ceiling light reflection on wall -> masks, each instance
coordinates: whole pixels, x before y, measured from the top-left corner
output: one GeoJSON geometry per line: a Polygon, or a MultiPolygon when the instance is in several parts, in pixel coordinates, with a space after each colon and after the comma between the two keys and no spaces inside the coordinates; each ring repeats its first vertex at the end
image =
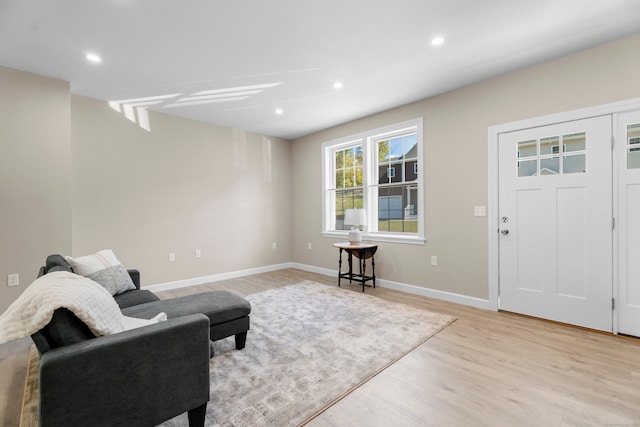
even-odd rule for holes
{"type": "Polygon", "coordinates": [[[283,114],[283,110],[280,108],[279,108],[275,110],[275,112],[277,115],[281,115],[283,114]]]}
{"type": "Polygon", "coordinates": [[[333,86],[335,89],[339,89],[343,87],[343,83],[338,81],[334,83],[333,86]]]}

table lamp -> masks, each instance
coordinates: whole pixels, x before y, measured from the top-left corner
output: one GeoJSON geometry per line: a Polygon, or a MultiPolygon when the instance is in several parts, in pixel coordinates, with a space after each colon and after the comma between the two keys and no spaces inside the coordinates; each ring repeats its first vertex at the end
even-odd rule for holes
{"type": "Polygon", "coordinates": [[[344,222],[345,225],[353,225],[348,235],[348,239],[351,244],[360,244],[362,241],[362,236],[360,231],[358,227],[366,225],[366,214],[365,209],[346,209],[345,213],[344,222]]]}

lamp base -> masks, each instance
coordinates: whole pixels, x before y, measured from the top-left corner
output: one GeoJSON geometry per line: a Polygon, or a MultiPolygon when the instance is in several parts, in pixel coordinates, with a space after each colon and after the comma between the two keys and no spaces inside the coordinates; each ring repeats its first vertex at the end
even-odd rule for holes
{"type": "Polygon", "coordinates": [[[362,241],[362,236],[360,231],[357,227],[353,226],[348,235],[348,239],[350,244],[355,245],[360,244],[362,241]]]}

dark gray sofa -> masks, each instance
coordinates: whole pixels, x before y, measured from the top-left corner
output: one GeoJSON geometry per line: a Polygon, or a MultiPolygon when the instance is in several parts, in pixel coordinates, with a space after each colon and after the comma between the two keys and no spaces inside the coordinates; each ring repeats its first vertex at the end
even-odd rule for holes
{"type": "MultiPolygon", "coordinates": [[[[39,384],[39,425],[47,426],[154,426],[187,411],[190,427],[203,426],[209,397],[210,320],[205,314],[189,314],[179,317],[171,317],[166,321],[112,335],[97,337],[72,313],[65,309],[57,309],[49,325],[31,336],[40,353],[39,384]]],[[[140,289],[139,271],[129,271],[136,288],[114,297],[121,307],[129,307],[160,300],[152,292],[140,289]]],[[[55,271],[72,271],[62,256],[52,254],[40,271],[40,275],[55,271]]]]}

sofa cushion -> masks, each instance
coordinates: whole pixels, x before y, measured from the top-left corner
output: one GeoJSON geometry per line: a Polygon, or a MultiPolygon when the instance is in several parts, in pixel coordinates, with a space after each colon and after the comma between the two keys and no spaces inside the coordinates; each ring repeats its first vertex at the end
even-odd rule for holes
{"type": "Polygon", "coordinates": [[[251,305],[247,300],[230,292],[221,290],[208,292],[152,302],[129,307],[122,310],[123,314],[127,316],[145,319],[149,319],[161,312],[165,312],[168,318],[174,318],[196,313],[202,313],[209,317],[211,326],[245,317],[249,315],[251,311],[251,305]]]}
{"type": "Polygon", "coordinates": [[[77,317],[69,310],[65,308],[58,308],[53,313],[51,321],[42,329],[31,336],[40,354],[43,354],[51,349],[73,344],[94,338],[96,337],[91,331],[88,326],[77,317]]]}
{"type": "Polygon", "coordinates": [[[58,271],[63,271],[72,272],[71,268],[63,256],[58,254],[54,254],[48,256],[46,260],[45,267],[45,273],[53,272],[58,271]]]}
{"type": "Polygon", "coordinates": [[[114,296],[115,301],[116,301],[121,309],[124,308],[149,302],[158,301],[159,299],[154,293],[148,290],[130,290],[132,291],[127,291],[114,296]]]}
{"type": "Polygon", "coordinates": [[[75,273],[89,278],[105,287],[112,295],[117,295],[136,288],[129,274],[111,250],[101,250],[94,254],[75,258],[69,256],[64,257],[75,273]]]}

